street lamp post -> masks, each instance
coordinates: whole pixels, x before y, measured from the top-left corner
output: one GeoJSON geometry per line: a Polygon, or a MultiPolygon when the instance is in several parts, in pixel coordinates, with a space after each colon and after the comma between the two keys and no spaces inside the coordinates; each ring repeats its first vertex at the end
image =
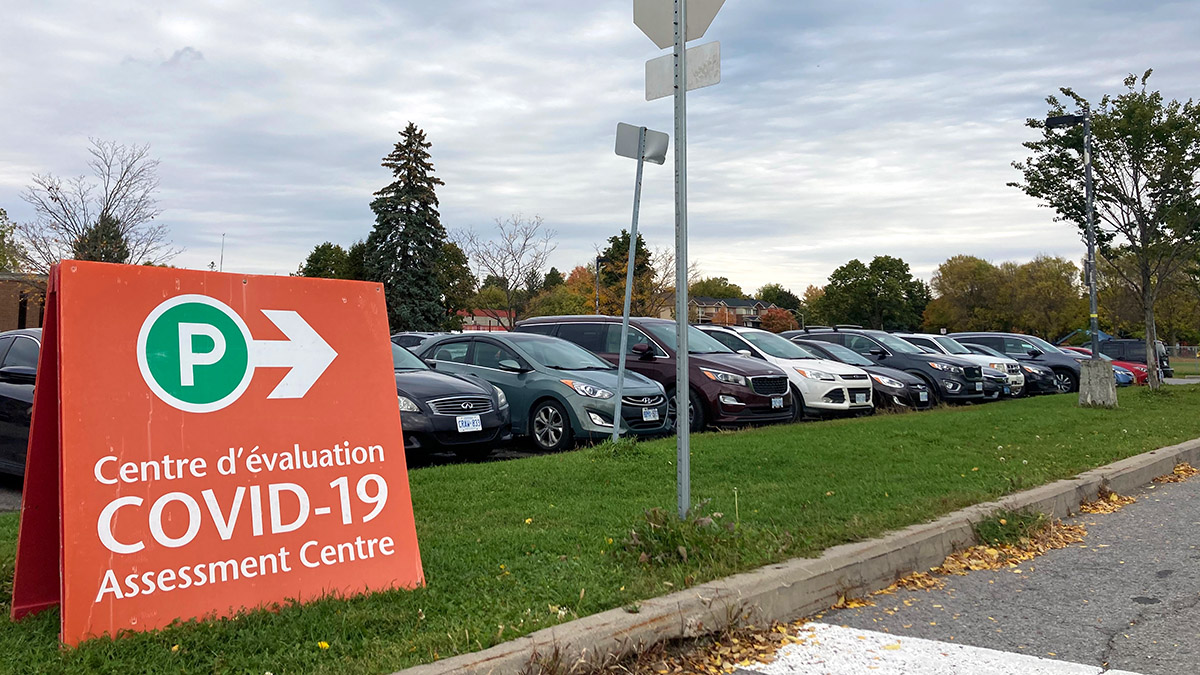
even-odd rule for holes
{"type": "Polygon", "coordinates": [[[1099,345],[1098,310],[1096,279],[1094,206],[1094,189],[1092,159],[1092,132],[1090,108],[1086,104],[1082,115],[1063,115],[1046,118],[1046,127],[1050,129],[1083,126],[1084,142],[1083,152],[1085,180],[1087,258],[1085,271],[1089,293],[1089,325],[1091,340],[1091,357],[1081,370],[1079,388],[1081,405],[1105,407],[1117,407],[1115,383],[1108,364],[1101,360],[1099,345]]]}
{"type": "Polygon", "coordinates": [[[595,261],[596,261],[595,280],[595,314],[600,315],[600,272],[602,264],[609,262],[607,258],[597,255],[595,261]]]}
{"type": "Polygon", "coordinates": [[[785,309],[790,313],[799,318],[799,326],[801,330],[805,330],[805,319],[804,314],[797,310],[791,309],[785,309]]]}

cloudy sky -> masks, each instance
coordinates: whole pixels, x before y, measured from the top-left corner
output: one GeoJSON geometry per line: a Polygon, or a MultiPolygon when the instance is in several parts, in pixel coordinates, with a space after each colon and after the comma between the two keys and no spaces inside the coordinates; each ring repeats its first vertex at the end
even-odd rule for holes
{"type": "MultiPolygon", "coordinates": [[[[448,229],[489,229],[497,217],[540,215],[558,234],[553,264],[564,270],[585,261],[606,237],[629,225],[635,163],[613,155],[614,126],[621,121],[672,132],[671,100],[644,101],[644,61],[662,53],[632,24],[632,0],[263,1],[257,2],[3,0],[0,27],[0,206],[19,222],[33,217],[19,195],[33,173],[82,173],[89,137],[150,146],[160,161],[162,219],[183,251],[174,264],[199,268],[218,258],[224,232],[226,271],[282,274],[294,271],[313,246],[327,239],[347,246],[370,231],[370,194],[390,180],[379,164],[409,120],[427,131],[439,178],[442,220],[448,229]]],[[[852,257],[900,255],[925,279],[948,256],[964,253],[997,260],[1025,260],[1042,253],[1081,258],[1079,237],[1006,183],[1017,177],[1009,162],[1023,157],[1024,119],[1045,114],[1044,96],[1068,85],[1090,98],[1119,91],[1124,74],[1155,68],[1152,84],[1170,98],[1194,97],[1199,52],[1200,2],[1010,0],[977,2],[728,0],[704,39],[721,41],[722,83],[689,95],[690,251],[705,275],[725,275],[748,290],[773,281],[800,291],[852,257]]],[[[648,165],[641,226],[652,247],[673,243],[672,170],[648,165]]]]}

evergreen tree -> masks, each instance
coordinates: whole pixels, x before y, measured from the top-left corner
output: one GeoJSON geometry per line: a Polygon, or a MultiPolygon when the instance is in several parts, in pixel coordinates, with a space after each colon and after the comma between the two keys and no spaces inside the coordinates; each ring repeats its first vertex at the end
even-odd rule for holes
{"type": "Polygon", "coordinates": [[[369,280],[382,283],[385,289],[389,321],[392,330],[436,331],[441,328],[445,314],[438,264],[447,235],[439,219],[435,187],[444,183],[434,176],[425,134],[410,121],[392,152],[382,160],[382,166],[391,170],[395,180],[375,194],[371,207],[376,216],[376,223],[366,241],[365,269],[369,280]]]}
{"type": "Polygon", "coordinates": [[[565,277],[558,271],[556,267],[551,267],[550,271],[545,274],[542,286],[543,290],[551,290],[560,285],[565,284],[565,277]]]}
{"type": "Polygon", "coordinates": [[[130,251],[126,240],[121,230],[119,221],[103,212],[97,223],[86,228],[75,240],[72,247],[73,258],[77,260],[95,261],[126,264],[130,258],[130,251]]]}

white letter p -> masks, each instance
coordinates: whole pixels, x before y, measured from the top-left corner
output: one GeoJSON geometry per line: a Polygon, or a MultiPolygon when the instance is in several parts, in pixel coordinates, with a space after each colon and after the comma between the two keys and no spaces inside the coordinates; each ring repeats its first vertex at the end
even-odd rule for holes
{"type": "Polygon", "coordinates": [[[180,322],[178,326],[179,334],[179,347],[180,381],[181,386],[194,386],[194,367],[198,366],[215,364],[224,356],[226,349],[226,340],[218,328],[210,324],[192,323],[186,323],[180,322]],[[213,348],[207,352],[193,352],[193,337],[199,335],[209,337],[213,342],[213,348]]]}

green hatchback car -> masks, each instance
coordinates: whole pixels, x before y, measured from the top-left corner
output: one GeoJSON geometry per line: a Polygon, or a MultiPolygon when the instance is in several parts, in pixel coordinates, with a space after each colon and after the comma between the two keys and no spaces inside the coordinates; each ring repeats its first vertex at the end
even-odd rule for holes
{"type": "MultiPolygon", "coordinates": [[[[438,371],[477,376],[501,389],[509,400],[514,435],[527,435],[540,450],[555,451],[571,447],[577,439],[600,439],[612,434],[618,369],[596,355],[566,340],[537,334],[491,332],[476,334],[444,335],[429,339],[420,345],[418,355],[438,371]]],[[[622,408],[622,430],[638,435],[653,435],[669,432],[666,395],[660,384],[632,371],[625,373],[622,408]]]]}

